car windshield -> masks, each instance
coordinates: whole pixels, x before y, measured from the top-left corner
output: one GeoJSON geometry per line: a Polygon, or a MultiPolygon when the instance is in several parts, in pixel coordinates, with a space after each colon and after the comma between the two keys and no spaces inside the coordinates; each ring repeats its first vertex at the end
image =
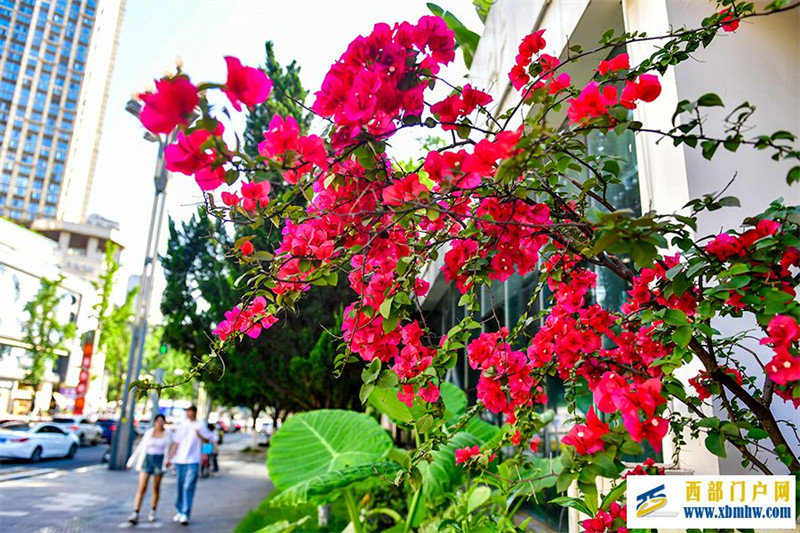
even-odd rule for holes
{"type": "Polygon", "coordinates": [[[29,431],[30,427],[28,424],[15,422],[8,422],[0,425],[0,429],[11,431],[29,431]]]}
{"type": "Polygon", "coordinates": [[[74,418],[66,417],[55,417],[54,419],[53,417],[53,422],[58,423],[72,423],[76,420],[74,418]]]}

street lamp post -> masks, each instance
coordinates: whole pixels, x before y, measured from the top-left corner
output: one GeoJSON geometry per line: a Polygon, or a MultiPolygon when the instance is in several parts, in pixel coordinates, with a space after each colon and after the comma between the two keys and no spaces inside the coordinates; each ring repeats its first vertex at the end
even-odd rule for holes
{"type": "MultiPolygon", "coordinates": [[[[165,146],[174,140],[174,131],[167,139],[147,133],[144,138],[158,143],[158,156],[154,177],[155,193],[152,206],[145,258],[140,283],[140,293],[136,309],[133,333],[118,428],[113,437],[109,468],[113,470],[124,470],[130,453],[134,436],[133,423],[135,412],[135,395],[131,388],[131,383],[138,379],[141,369],[148,322],[148,315],[153,289],[155,268],[158,258],[158,249],[166,202],[166,187],[169,174],[166,168],[164,153],[165,146]]],[[[136,100],[130,100],[125,109],[138,118],[141,106],[136,100]]]]}

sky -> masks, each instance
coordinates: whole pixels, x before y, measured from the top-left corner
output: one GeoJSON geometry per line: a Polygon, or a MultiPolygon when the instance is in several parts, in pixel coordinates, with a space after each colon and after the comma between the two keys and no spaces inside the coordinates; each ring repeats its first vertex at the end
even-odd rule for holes
{"type": "MultiPolygon", "coordinates": [[[[235,55],[246,65],[262,65],[264,60],[264,42],[272,39],[277,60],[285,65],[295,59],[301,68],[300,77],[306,89],[315,93],[331,64],[339,57],[353,38],[370,32],[376,22],[414,21],[430,13],[423,0],[286,0],[128,0],[112,77],[89,210],[120,223],[125,249],[122,255],[118,299],[124,298],[128,275],[141,274],[154,191],[153,178],[157,155],[157,145],[144,139],[141,123],[123,109],[132,94],[144,91],[153,80],[174,69],[176,57],[182,58],[184,71],[195,81],[225,81],[224,55],[235,55]]],[[[173,173],[167,191],[168,216],[176,220],[186,220],[195,212],[202,195],[191,177],[173,173]]],[[[480,33],[482,26],[470,0],[439,0],[438,5],[452,12],[468,27],[480,33]]],[[[456,61],[443,74],[447,79],[458,80],[467,73],[458,51],[456,61]]],[[[160,269],[153,300],[156,313],[164,283],[160,269]]],[[[161,254],[166,250],[166,221],[161,236],[161,254]]],[[[241,116],[236,122],[243,124],[241,116]]]]}

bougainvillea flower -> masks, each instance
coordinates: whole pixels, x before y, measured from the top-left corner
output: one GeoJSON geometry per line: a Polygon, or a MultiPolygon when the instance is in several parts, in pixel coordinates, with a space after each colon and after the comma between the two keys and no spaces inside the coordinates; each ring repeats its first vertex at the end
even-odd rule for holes
{"type": "Polygon", "coordinates": [[[199,97],[197,88],[184,75],[173,78],[166,78],[156,81],[156,91],[152,93],[140,93],[139,98],[145,103],[139,115],[142,124],[153,133],[170,133],[179,125],[187,125],[190,117],[199,102],[199,97]]]}
{"type": "Polygon", "coordinates": [[[239,247],[240,251],[244,256],[248,256],[252,254],[254,251],[254,246],[251,241],[246,241],[239,247]]]}
{"type": "Polygon", "coordinates": [[[638,98],[645,102],[652,102],[661,94],[661,88],[660,81],[656,75],[648,74],[643,74],[638,77],[637,85],[638,87],[638,98]]]}
{"type": "Polygon", "coordinates": [[[590,408],[586,418],[588,423],[574,426],[567,435],[562,440],[563,444],[574,446],[578,455],[583,455],[592,454],[604,449],[605,444],[601,437],[609,432],[609,426],[603,422],[599,420],[593,408],[590,408]]]}
{"type": "Polygon", "coordinates": [[[194,176],[196,182],[202,191],[210,191],[216,189],[225,183],[225,171],[223,167],[219,166],[217,167],[207,166],[197,171],[194,176]]]}
{"type": "Polygon", "coordinates": [[[232,105],[237,111],[241,111],[241,104],[251,107],[264,102],[269,96],[272,86],[272,82],[261,69],[243,66],[239,59],[227,55],[225,59],[228,69],[227,80],[223,90],[228,97],[232,105]]]}
{"type": "Polygon", "coordinates": [[[766,366],[766,371],[771,380],[780,385],[786,385],[791,382],[795,382],[800,381],[800,357],[793,357],[786,351],[780,350],[777,354],[766,366]]]}
{"type": "Polygon", "coordinates": [[[719,12],[721,25],[722,29],[726,32],[733,32],[737,30],[740,24],[740,20],[734,17],[734,13],[731,12],[730,8],[726,8],[719,12]]]}
{"type": "Polygon", "coordinates": [[[271,189],[271,184],[267,181],[260,182],[253,182],[242,184],[241,192],[243,199],[242,204],[243,210],[252,211],[256,209],[256,207],[265,207],[269,202],[269,193],[271,189]]]}
{"type": "Polygon", "coordinates": [[[166,164],[166,169],[173,172],[180,172],[187,175],[191,175],[214,161],[214,155],[203,149],[203,145],[211,135],[211,132],[204,130],[197,130],[186,136],[183,131],[179,131],[177,135],[176,142],[165,147],[164,152],[166,164]]]}
{"type": "Polygon", "coordinates": [[[478,445],[473,446],[455,450],[455,463],[456,465],[464,463],[471,459],[473,457],[480,455],[480,449],[478,445]]]}

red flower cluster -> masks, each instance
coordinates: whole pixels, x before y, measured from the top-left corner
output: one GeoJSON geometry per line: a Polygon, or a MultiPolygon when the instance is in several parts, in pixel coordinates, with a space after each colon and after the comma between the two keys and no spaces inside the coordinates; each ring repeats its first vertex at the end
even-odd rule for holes
{"type": "Polygon", "coordinates": [[[415,25],[405,22],[392,27],[386,24],[377,24],[369,36],[356,38],[337,62],[333,64],[325,79],[313,105],[314,112],[323,117],[331,117],[338,128],[334,134],[332,143],[337,151],[349,145],[365,129],[373,135],[384,135],[395,129],[393,121],[408,116],[420,116],[424,108],[423,94],[427,85],[421,79],[430,73],[437,74],[440,66],[450,63],[455,57],[455,45],[454,34],[439,17],[424,16],[415,25]]]}
{"type": "Polygon", "coordinates": [[[530,80],[530,76],[528,72],[528,68],[532,61],[533,55],[539,54],[547,44],[543,36],[544,30],[539,30],[528,35],[524,38],[519,46],[515,64],[510,71],[509,76],[513,86],[517,90],[522,89],[530,80]]]}
{"type": "Polygon", "coordinates": [[[615,72],[630,69],[629,57],[627,53],[621,53],[609,60],[602,60],[598,66],[597,71],[600,75],[605,75],[611,72],[615,72]]]}
{"type": "Polygon", "coordinates": [[[609,426],[598,418],[593,408],[590,408],[587,417],[587,423],[573,426],[569,433],[562,439],[562,443],[568,445],[575,447],[576,452],[580,455],[586,455],[593,454],[604,449],[606,443],[601,439],[605,434],[609,433],[609,426]]]}
{"type": "Polygon", "coordinates": [[[236,111],[241,111],[241,104],[250,107],[263,103],[268,97],[272,87],[272,83],[263,71],[257,68],[243,66],[240,60],[234,57],[226,56],[225,59],[228,70],[227,80],[223,89],[236,111]]]}
{"type": "Polygon", "coordinates": [[[484,92],[479,90],[473,89],[470,84],[466,84],[463,88],[460,94],[454,94],[448,97],[444,100],[430,106],[430,111],[438,116],[444,130],[453,130],[457,129],[457,122],[459,118],[469,115],[479,107],[488,105],[492,100],[491,96],[484,92]]]}
{"type": "Polygon", "coordinates": [[[622,506],[617,501],[610,504],[608,513],[600,509],[593,518],[584,520],[580,523],[583,526],[585,533],[628,533],[629,531],[625,526],[627,522],[627,506],[622,506]]]}
{"type": "Polygon", "coordinates": [[[232,334],[238,332],[244,333],[252,338],[258,338],[263,330],[271,327],[278,319],[266,311],[266,299],[263,297],[256,297],[247,308],[243,309],[238,305],[225,313],[225,319],[219,323],[212,333],[218,336],[223,342],[232,334]]]}
{"type": "Polygon", "coordinates": [[[697,304],[697,291],[696,287],[689,288],[680,295],[673,294],[665,298],[657,285],[659,281],[666,280],[666,272],[679,264],[679,255],[663,257],[663,264],[657,263],[651,268],[642,268],[638,276],[634,277],[632,290],[627,291],[631,298],[622,305],[622,312],[629,314],[637,312],[651,302],[655,302],[661,306],[682,311],[689,317],[695,315],[697,304]]]}
{"type": "Polygon", "coordinates": [[[792,391],[800,382],[800,354],[798,350],[798,342],[800,342],[800,326],[795,318],[787,315],[777,315],[770,320],[767,329],[768,337],[762,340],[762,343],[771,345],[775,353],[774,357],[766,366],[766,372],[770,379],[779,386],[776,390],[777,394],[787,401],[791,400],[796,406],[800,406],[800,398],[796,398],[792,395],[792,391]]]}
{"type": "Polygon", "coordinates": [[[465,463],[473,457],[480,455],[480,449],[478,445],[474,446],[455,450],[455,465],[465,463]]]}
{"type": "Polygon", "coordinates": [[[447,152],[441,153],[435,150],[428,153],[423,167],[435,184],[434,191],[445,191],[453,189],[460,189],[469,190],[479,187],[484,180],[490,180],[495,174],[498,163],[520,152],[516,147],[521,135],[521,131],[512,132],[504,131],[497,134],[495,140],[483,139],[475,145],[472,153],[462,150],[455,152],[447,152]]]}
{"type": "MultiPolygon", "coordinates": [[[[708,388],[714,383],[710,375],[707,371],[700,371],[698,375],[688,380],[690,385],[697,391],[700,400],[705,400],[711,397],[712,395],[708,388]]],[[[734,379],[737,384],[741,386],[743,383],[743,377],[740,371],[734,368],[725,367],[722,370],[734,379]]]]}
{"type": "Polygon", "coordinates": [[[187,135],[182,131],[178,131],[175,143],[165,147],[164,153],[167,170],[194,176],[196,182],[203,191],[215,190],[224,183],[225,171],[221,164],[214,165],[221,155],[225,155],[226,149],[220,154],[217,147],[226,147],[221,137],[224,129],[219,123],[213,132],[205,130],[196,130],[187,135]]]}
{"type": "Polygon", "coordinates": [[[171,78],[165,78],[155,82],[156,88],[155,93],[142,93],[138,96],[144,103],[139,116],[141,122],[150,132],[169,134],[179,125],[188,125],[190,116],[199,102],[198,89],[191,83],[187,77],[181,75],[171,78]]]}
{"type": "Polygon", "coordinates": [[[578,97],[569,100],[570,107],[566,112],[572,124],[580,124],[599,117],[608,117],[611,107],[619,104],[628,109],[635,109],[637,100],[648,102],[655,100],[660,94],[661,88],[658,78],[654,75],[641,74],[636,82],[628,80],[620,96],[616,87],[612,85],[606,85],[601,88],[599,83],[594,81],[588,83],[580,93],[578,97]]]}
{"type": "Polygon", "coordinates": [[[716,258],[721,261],[727,261],[733,258],[745,256],[748,248],[758,241],[769,236],[774,235],[780,230],[780,223],[767,219],[760,219],[756,225],[756,227],[747,231],[740,236],[729,233],[723,233],[718,235],[710,242],[705,247],[705,251],[716,258]]]}
{"type": "Polygon", "coordinates": [[[730,8],[725,8],[719,12],[720,20],[722,29],[726,32],[733,32],[737,30],[740,24],[740,20],[736,17],[735,13],[732,12],[730,8]]]}
{"type": "Polygon", "coordinates": [[[322,138],[316,135],[309,135],[301,136],[299,126],[292,116],[284,118],[276,114],[271,120],[268,131],[264,133],[264,140],[258,145],[259,155],[269,158],[273,158],[284,165],[289,167],[283,174],[284,179],[291,184],[297,183],[299,177],[311,171],[314,165],[325,171],[329,168],[327,154],[322,138]]]}

